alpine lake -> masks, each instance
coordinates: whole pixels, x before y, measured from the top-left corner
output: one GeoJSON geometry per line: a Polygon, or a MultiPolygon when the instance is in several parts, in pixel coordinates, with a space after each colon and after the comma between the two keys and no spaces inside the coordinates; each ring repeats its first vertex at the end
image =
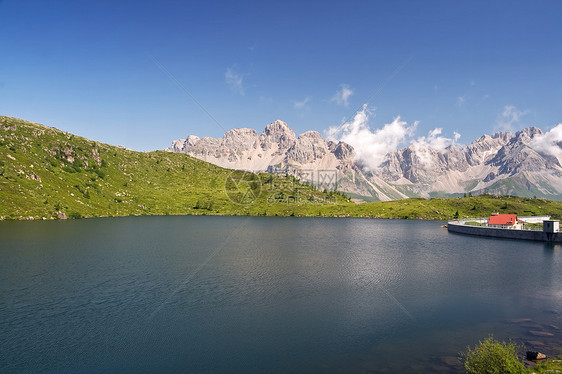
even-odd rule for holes
{"type": "Polygon", "coordinates": [[[49,221],[0,221],[0,373],[156,373],[461,373],[457,354],[491,334],[552,356],[562,354],[562,247],[553,244],[472,237],[449,233],[437,221],[387,220],[340,218],[155,216],[49,221]]]}

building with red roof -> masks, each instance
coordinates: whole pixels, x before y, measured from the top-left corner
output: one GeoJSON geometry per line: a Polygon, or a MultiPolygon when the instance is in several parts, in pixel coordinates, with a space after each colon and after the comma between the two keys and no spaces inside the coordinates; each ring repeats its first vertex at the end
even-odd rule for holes
{"type": "Polygon", "coordinates": [[[518,225],[519,222],[516,214],[503,214],[495,213],[490,216],[488,223],[489,227],[506,228],[520,228],[518,225]]]}

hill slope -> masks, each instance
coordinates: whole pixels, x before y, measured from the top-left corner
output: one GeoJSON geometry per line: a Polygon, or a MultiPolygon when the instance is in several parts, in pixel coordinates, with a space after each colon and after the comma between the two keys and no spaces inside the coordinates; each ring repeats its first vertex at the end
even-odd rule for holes
{"type": "Polygon", "coordinates": [[[331,202],[342,202],[348,200],[339,194],[322,193],[311,187],[299,183],[292,177],[253,174],[225,169],[186,155],[159,151],[146,153],[133,151],[93,141],[52,128],[9,117],[0,117],[0,218],[6,219],[76,217],[165,214],[292,214],[294,207],[331,202]]]}
{"type": "Polygon", "coordinates": [[[541,199],[488,196],[441,199],[407,199],[395,201],[355,204],[339,193],[321,192],[311,186],[302,184],[294,177],[262,173],[258,174],[224,169],[184,154],[159,151],[146,153],[133,151],[93,141],[52,128],[18,119],[0,116],[0,219],[44,219],[136,215],[182,214],[316,216],[337,216],[447,220],[456,217],[484,217],[495,211],[525,215],[551,215],[557,218],[562,217],[562,203],[541,199]]]}

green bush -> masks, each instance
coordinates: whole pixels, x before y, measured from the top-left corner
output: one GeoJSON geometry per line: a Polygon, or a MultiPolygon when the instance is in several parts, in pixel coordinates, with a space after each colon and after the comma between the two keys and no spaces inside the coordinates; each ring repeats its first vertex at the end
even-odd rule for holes
{"type": "Polygon", "coordinates": [[[209,210],[209,211],[213,209],[213,202],[208,200],[202,201],[200,201],[198,200],[193,208],[196,209],[202,209],[209,210]]]}
{"type": "Polygon", "coordinates": [[[80,213],[76,212],[70,212],[68,216],[68,218],[73,219],[81,219],[82,217],[82,215],[80,213]]]}
{"type": "Polygon", "coordinates": [[[105,178],[106,175],[103,171],[99,169],[95,169],[94,171],[101,179],[105,178]]]}
{"type": "Polygon", "coordinates": [[[511,342],[496,341],[491,335],[483,341],[480,341],[473,349],[468,345],[467,351],[461,354],[466,372],[472,374],[499,374],[522,373],[526,373],[525,365],[518,358],[517,353],[522,348],[511,342]]]}
{"type": "Polygon", "coordinates": [[[62,169],[65,171],[69,173],[73,173],[80,172],[79,168],[78,170],[72,166],[64,166],[62,169]]]}

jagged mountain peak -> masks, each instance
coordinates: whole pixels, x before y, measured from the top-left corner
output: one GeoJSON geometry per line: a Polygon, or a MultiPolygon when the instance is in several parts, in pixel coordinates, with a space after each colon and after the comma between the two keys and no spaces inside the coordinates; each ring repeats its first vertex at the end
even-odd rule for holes
{"type": "Polygon", "coordinates": [[[312,179],[306,181],[316,183],[325,179],[333,182],[333,186],[321,186],[329,189],[337,186],[340,190],[378,200],[400,199],[407,196],[374,175],[369,180],[354,160],[355,152],[352,146],[343,142],[326,141],[318,131],[307,131],[297,137],[289,125],[282,121],[276,120],[265,127],[264,131],[258,136],[256,131],[251,129],[234,129],[229,131],[220,139],[191,137],[174,141],[167,151],[181,152],[226,168],[250,170],[256,172],[264,171],[303,174],[312,179]],[[335,174],[336,180],[325,176],[335,174]]]}
{"type": "Polygon", "coordinates": [[[265,127],[274,127],[278,126],[280,127],[284,127],[290,130],[290,129],[289,125],[285,122],[281,120],[277,119],[267,126],[265,127]]]}
{"type": "Polygon", "coordinates": [[[280,120],[277,120],[266,126],[263,132],[260,136],[261,143],[261,147],[265,149],[270,149],[273,147],[278,146],[278,148],[287,148],[293,145],[296,140],[296,136],[293,130],[284,122],[280,120]]]}
{"type": "Polygon", "coordinates": [[[545,134],[538,127],[530,127],[514,133],[504,131],[482,136],[466,145],[451,144],[442,149],[437,149],[425,142],[415,142],[406,147],[387,153],[378,169],[365,171],[352,146],[343,142],[326,141],[318,131],[307,131],[297,136],[287,123],[277,120],[267,125],[259,136],[256,130],[244,128],[230,130],[220,139],[192,136],[174,141],[168,150],[185,153],[223,167],[256,171],[283,172],[302,170],[315,173],[328,170],[338,170],[338,188],[343,191],[382,200],[412,196],[446,196],[452,194],[494,192],[555,198],[562,198],[562,167],[556,157],[537,146],[545,134]]]}
{"type": "Polygon", "coordinates": [[[513,135],[513,133],[508,131],[500,131],[495,133],[490,137],[494,139],[499,139],[506,140],[512,137],[513,135]]]}
{"type": "Polygon", "coordinates": [[[303,133],[298,136],[298,139],[304,138],[308,138],[316,140],[325,142],[325,141],[323,137],[319,132],[315,131],[308,131],[303,133]]]}
{"type": "Polygon", "coordinates": [[[294,131],[290,128],[288,124],[283,121],[279,120],[275,120],[275,121],[266,126],[263,133],[267,135],[283,133],[295,135],[294,131]]]}
{"type": "Polygon", "coordinates": [[[350,145],[344,142],[340,141],[338,143],[331,141],[328,142],[328,147],[333,154],[341,161],[350,163],[354,161],[355,156],[355,152],[354,148],[350,145]]]}
{"type": "Polygon", "coordinates": [[[524,129],[517,132],[516,131],[515,137],[520,137],[525,136],[531,138],[532,138],[537,135],[542,135],[545,133],[540,129],[539,128],[532,126],[534,127],[529,127],[524,129]]]}
{"type": "Polygon", "coordinates": [[[429,147],[410,146],[389,154],[377,173],[385,179],[408,186],[409,191],[426,197],[436,193],[447,195],[472,191],[510,193],[530,196],[544,194],[550,197],[562,196],[562,168],[557,158],[537,151],[532,146],[536,137],[545,135],[543,131],[535,127],[529,127],[514,134],[509,132],[498,132],[491,136],[485,134],[468,145],[458,148],[449,147],[442,152],[432,151],[429,147]]]}
{"type": "Polygon", "coordinates": [[[224,135],[224,137],[234,137],[238,136],[243,135],[257,136],[258,134],[256,130],[249,128],[237,128],[227,131],[224,135]]]}

